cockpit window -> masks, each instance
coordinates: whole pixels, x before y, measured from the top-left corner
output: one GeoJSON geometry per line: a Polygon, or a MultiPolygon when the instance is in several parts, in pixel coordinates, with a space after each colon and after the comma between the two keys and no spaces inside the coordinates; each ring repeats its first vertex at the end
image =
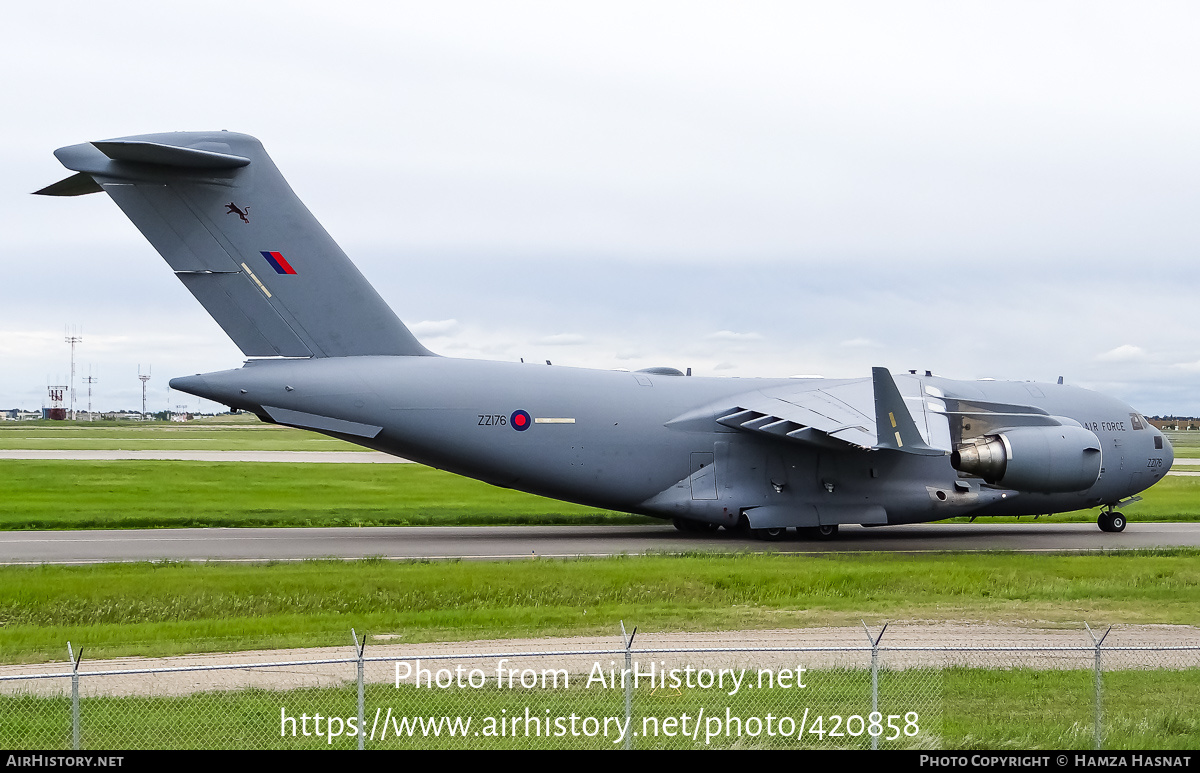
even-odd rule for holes
{"type": "Polygon", "coordinates": [[[1161,435],[1155,435],[1154,440],[1154,444],[1155,450],[1163,450],[1163,439],[1161,435]]]}
{"type": "Polygon", "coordinates": [[[1143,430],[1145,426],[1143,418],[1138,414],[1134,413],[1130,415],[1132,430],[1143,430]]]}

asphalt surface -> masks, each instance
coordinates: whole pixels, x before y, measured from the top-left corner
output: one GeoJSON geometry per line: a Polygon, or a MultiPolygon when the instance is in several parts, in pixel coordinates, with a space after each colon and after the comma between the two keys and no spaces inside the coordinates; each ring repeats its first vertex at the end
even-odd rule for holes
{"type": "Polygon", "coordinates": [[[501,560],[701,551],[733,552],[744,551],[804,554],[877,551],[916,553],[952,551],[1078,552],[1200,546],[1200,523],[1131,523],[1122,534],[1103,533],[1093,524],[1039,523],[1031,519],[1026,523],[928,524],[874,528],[843,526],[838,539],[830,541],[786,540],[771,543],[722,532],[711,534],[681,533],[669,526],[560,526],[181,529],[0,532],[0,564],[63,564],[158,560],[221,561],[301,560],[314,558],[463,559],[501,560]]]}

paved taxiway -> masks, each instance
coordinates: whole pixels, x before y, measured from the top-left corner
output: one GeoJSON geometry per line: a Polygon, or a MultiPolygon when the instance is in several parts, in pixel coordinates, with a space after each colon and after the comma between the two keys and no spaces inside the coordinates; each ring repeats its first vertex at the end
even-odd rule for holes
{"type": "Polygon", "coordinates": [[[839,539],[830,542],[798,540],[764,542],[736,535],[681,533],[668,526],[565,526],[180,529],[0,532],[0,564],[75,563],[160,560],[233,561],[294,560],[328,557],[346,559],[368,557],[395,559],[527,559],[537,557],[569,557],[692,551],[746,551],[782,553],[988,551],[1005,550],[1025,552],[1091,551],[1169,547],[1200,547],[1200,523],[1130,523],[1125,533],[1102,533],[1094,524],[1030,522],[1026,523],[927,524],[878,528],[844,526],[839,539]]]}

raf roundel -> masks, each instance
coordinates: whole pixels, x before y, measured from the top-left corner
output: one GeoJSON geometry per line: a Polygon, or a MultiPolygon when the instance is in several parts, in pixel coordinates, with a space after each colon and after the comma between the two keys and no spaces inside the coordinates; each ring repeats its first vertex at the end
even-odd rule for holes
{"type": "Polygon", "coordinates": [[[516,410],[510,418],[510,424],[516,431],[525,431],[531,425],[532,421],[529,413],[523,410],[516,410]]]}

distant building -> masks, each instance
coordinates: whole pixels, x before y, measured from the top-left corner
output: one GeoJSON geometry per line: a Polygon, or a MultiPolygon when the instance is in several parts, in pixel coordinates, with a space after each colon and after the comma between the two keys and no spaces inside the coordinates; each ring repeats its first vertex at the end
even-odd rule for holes
{"type": "Polygon", "coordinates": [[[1168,417],[1164,418],[1151,418],[1147,420],[1160,430],[1169,431],[1193,431],[1200,430],[1200,418],[1168,417]]]}

